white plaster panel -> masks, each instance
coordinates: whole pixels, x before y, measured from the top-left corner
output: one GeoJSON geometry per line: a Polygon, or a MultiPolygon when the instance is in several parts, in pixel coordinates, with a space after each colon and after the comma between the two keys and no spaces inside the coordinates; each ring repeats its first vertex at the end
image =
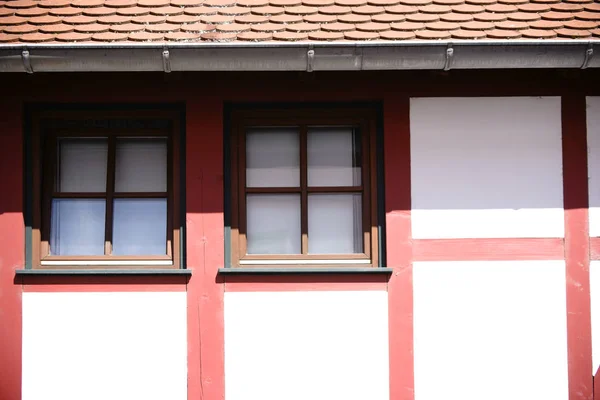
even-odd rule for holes
{"type": "Polygon", "coordinates": [[[522,400],[538,399],[568,400],[568,379],[565,276],[564,261],[474,261],[470,262],[418,262],[414,264],[414,346],[415,368],[415,400],[522,400]]]}
{"type": "Polygon", "coordinates": [[[591,313],[592,349],[592,358],[593,364],[592,369],[592,373],[594,376],[600,367],[600,261],[590,261],[590,281],[591,313]]]}
{"type": "Polygon", "coordinates": [[[389,373],[387,291],[312,291],[304,292],[225,292],[225,400],[329,400],[333,399],[356,400],[389,400],[389,373]]]}
{"type": "Polygon", "coordinates": [[[186,292],[48,293],[27,293],[23,294],[23,351],[22,400],[129,400],[133,399],[156,400],[187,400],[187,355],[186,292]]]}
{"type": "Polygon", "coordinates": [[[587,115],[587,132],[588,154],[589,199],[589,224],[590,236],[596,237],[600,237],[600,97],[586,97],[587,107],[586,106],[587,115]]]}
{"type": "Polygon", "coordinates": [[[499,98],[412,98],[410,114],[411,123],[412,234],[414,238],[491,238],[514,237],[564,237],[564,225],[562,181],[561,124],[560,98],[503,97],[499,98]]]}

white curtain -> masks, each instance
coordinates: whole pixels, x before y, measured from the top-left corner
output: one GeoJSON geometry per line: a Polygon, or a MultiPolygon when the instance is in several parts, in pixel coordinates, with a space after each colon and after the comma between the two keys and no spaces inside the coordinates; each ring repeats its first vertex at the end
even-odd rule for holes
{"type": "Polygon", "coordinates": [[[104,255],[105,232],[105,199],[54,199],[52,203],[51,218],[50,251],[51,255],[104,255]]]}
{"type": "Polygon", "coordinates": [[[256,128],[248,130],[246,137],[246,187],[300,187],[300,173],[299,167],[300,163],[299,136],[297,128],[256,128]]]}

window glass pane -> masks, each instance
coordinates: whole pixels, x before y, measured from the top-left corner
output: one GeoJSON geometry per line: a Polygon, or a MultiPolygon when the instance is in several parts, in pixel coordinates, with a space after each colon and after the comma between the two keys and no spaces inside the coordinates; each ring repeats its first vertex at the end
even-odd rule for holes
{"type": "Polygon", "coordinates": [[[167,215],[167,199],[114,199],[113,233],[113,255],[166,255],[167,215]]]}
{"type": "Polygon", "coordinates": [[[56,183],[57,191],[62,192],[106,192],[107,161],[108,147],[106,139],[87,139],[80,138],[76,139],[58,139],[58,167],[56,183]]]}
{"type": "Polygon", "coordinates": [[[246,140],[246,187],[298,187],[300,183],[299,164],[300,153],[299,148],[299,134],[297,128],[254,128],[247,131],[246,140]]]}
{"type": "Polygon", "coordinates": [[[163,138],[124,138],[117,141],[116,153],[115,190],[119,192],[167,192],[167,140],[163,138]]]}
{"type": "Polygon", "coordinates": [[[103,255],[105,239],[105,199],[54,199],[52,202],[50,244],[50,255],[103,255]]]}
{"type": "Polygon", "coordinates": [[[361,182],[361,155],[360,136],[354,128],[310,128],[307,133],[307,140],[308,186],[359,186],[361,182]]]}
{"type": "Polygon", "coordinates": [[[344,254],[363,253],[362,210],[362,200],[360,194],[310,194],[308,198],[308,249],[310,254],[344,254]]]}
{"type": "Polygon", "coordinates": [[[301,254],[301,227],[300,194],[282,195],[270,195],[255,194],[247,196],[247,254],[301,254]]]}

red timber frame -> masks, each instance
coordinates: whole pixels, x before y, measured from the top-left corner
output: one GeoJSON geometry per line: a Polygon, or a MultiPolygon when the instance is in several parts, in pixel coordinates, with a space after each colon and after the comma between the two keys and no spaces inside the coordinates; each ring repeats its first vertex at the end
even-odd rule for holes
{"type": "Polygon", "coordinates": [[[455,71],[437,73],[423,72],[304,73],[188,74],[109,74],[0,76],[5,95],[0,98],[0,113],[3,124],[0,147],[4,151],[0,161],[2,179],[3,194],[0,198],[0,303],[2,310],[0,329],[0,397],[7,400],[19,400],[21,396],[21,294],[25,291],[187,290],[188,305],[188,400],[223,400],[225,396],[223,320],[224,291],[388,289],[389,296],[390,400],[414,400],[413,315],[412,262],[426,260],[535,260],[562,259],[566,260],[569,400],[589,400],[593,398],[591,346],[589,251],[594,259],[600,259],[600,239],[588,239],[585,95],[600,95],[600,80],[594,70],[566,74],[560,71],[455,71]],[[23,104],[30,103],[185,103],[186,117],[186,265],[192,272],[191,278],[151,276],[143,277],[59,276],[15,276],[15,271],[24,267],[25,226],[23,222],[23,104]],[[336,102],[379,102],[383,108],[385,190],[386,266],[393,269],[391,276],[350,274],[342,275],[218,275],[218,269],[224,266],[223,109],[225,103],[262,102],[336,102]],[[410,146],[409,102],[411,97],[472,97],[477,96],[562,96],[565,239],[491,239],[413,240],[411,235],[410,146]]]}

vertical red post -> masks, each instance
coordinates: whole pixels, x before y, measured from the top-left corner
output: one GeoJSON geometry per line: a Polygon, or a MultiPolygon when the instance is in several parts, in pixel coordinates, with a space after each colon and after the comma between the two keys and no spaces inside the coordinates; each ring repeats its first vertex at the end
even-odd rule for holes
{"type": "Polygon", "coordinates": [[[388,285],[389,307],[390,383],[390,399],[399,400],[414,400],[413,316],[412,248],[411,241],[411,200],[410,145],[410,101],[408,97],[390,96],[385,99],[384,110],[384,139],[385,183],[387,267],[394,268],[388,285]]]}
{"type": "Polygon", "coordinates": [[[3,151],[0,158],[1,184],[0,207],[0,241],[1,245],[0,262],[0,400],[21,400],[22,342],[22,307],[21,286],[15,283],[15,270],[24,268],[24,258],[25,238],[23,214],[23,189],[22,182],[23,178],[22,127],[21,123],[22,117],[21,102],[7,96],[6,102],[0,103],[0,112],[2,124],[0,139],[0,147],[3,151]]]}
{"type": "Polygon", "coordinates": [[[223,310],[224,290],[223,285],[216,282],[218,270],[224,263],[223,177],[222,100],[207,97],[189,98],[187,105],[186,144],[186,158],[187,266],[193,271],[188,286],[188,400],[224,400],[224,317],[223,310]]]}
{"type": "Polygon", "coordinates": [[[588,187],[587,170],[586,104],[584,95],[568,94],[562,97],[562,128],[565,232],[566,292],[569,395],[569,400],[592,400],[593,395],[590,286],[589,267],[588,187]]]}

